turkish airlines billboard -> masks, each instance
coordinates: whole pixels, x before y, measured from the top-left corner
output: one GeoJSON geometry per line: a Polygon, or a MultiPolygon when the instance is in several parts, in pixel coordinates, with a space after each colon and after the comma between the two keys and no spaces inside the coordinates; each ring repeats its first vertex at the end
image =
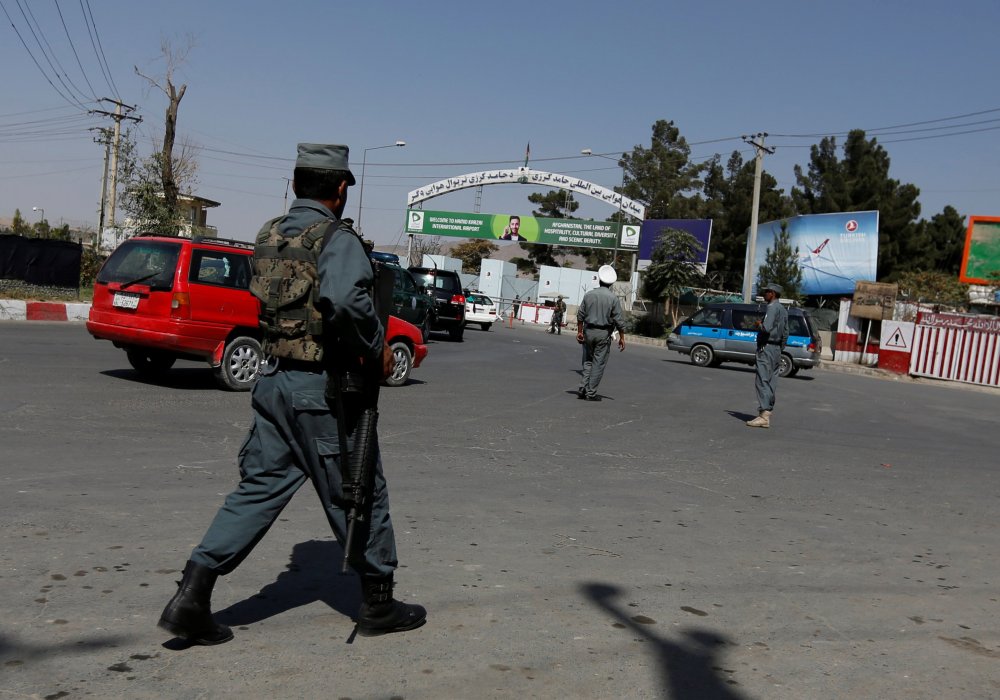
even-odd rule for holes
{"type": "Polygon", "coordinates": [[[878,211],[853,212],[797,216],[786,219],[759,224],[752,273],[755,295],[759,268],[764,264],[768,249],[774,249],[782,224],[786,224],[792,250],[798,249],[798,262],[803,282],[800,293],[804,295],[852,295],[857,281],[875,281],[877,273],[878,237],[878,211]]]}

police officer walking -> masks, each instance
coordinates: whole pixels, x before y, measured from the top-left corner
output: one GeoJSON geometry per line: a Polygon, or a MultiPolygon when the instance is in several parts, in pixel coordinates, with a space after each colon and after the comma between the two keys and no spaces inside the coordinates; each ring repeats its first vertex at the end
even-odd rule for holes
{"type": "Polygon", "coordinates": [[[758,404],[758,416],[746,423],[749,427],[769,428],[775,400],[775,382],[780,364],[782,349],[787,341],[788,333],[788,313],[779,300],[783,290],[780,285],[772,283],[763,287],[764,298],[767,303],[766,311],[763,321],[758,322],[757,348],[755,365],[756,369],[755,387],[758,404]]]}
{"type": "Polygon", "coordinates": [[[584,296],[577,313],[578,332],[577,341],[584,345],[584,354],[582,384],[578,391],[579,400],[600,401],[602,397],[596,392],[609,358],[613,331],[618,331],[618,346],[620,351],[625,350],[624,331],[624,319],[619,298],[612,292],[611,287],[617,280],[617,273],[611,265],[602,265],[598,271],[599,286],[587,292],[584,296]]]}
{"type": "MultiPolygon", "coordinates": [[[[296,198],[286,215],[267,222],[258,234],[251,291],[260,298],[264,353],[278,359],[276,369],[263,371],[252,393],[253,421],[239,453],[240,483],[228,496],[187,563],[178,590],[162,613],[158,626],[193,643],[210,645],[229,641],[234,636],[229,628],[212,620],[210,597],[218,576],[230,573],[241,564],[306,480],[312,481],[335,537],[343,546],[347,530],[341,451],[337,417],[331,409],[327,393],[327,377],[337,372],[336,386],[355,386],[364,367],[386,377],[392,369],[392,356],[372,300],[373,267],[358,235],[342,219],[349,186],[356,184],[349,165],[347,145],[299,144],[293,183],[296,198]]],[[[392,599],[393,575],[398,563],[387,489],[377,447],[369,515],[356,535],[365,546],[351,548],[349,565],[359,574],[364,598],[357,616],[358,634],[371,636],[414,629],[425,623],[426,609],[392,599]]],[[[349,438],[360,413],[359,405],[345,397],[341,422],[349,438]]]]}

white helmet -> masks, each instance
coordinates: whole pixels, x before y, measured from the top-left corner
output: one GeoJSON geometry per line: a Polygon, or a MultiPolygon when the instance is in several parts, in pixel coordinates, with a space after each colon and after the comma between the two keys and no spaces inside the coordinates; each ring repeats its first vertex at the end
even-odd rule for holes
{"type": "Polygon", "coordinates": [[[605,285],[609,285],[614,284],[617,280],[617,274],[614,268],[610,265],[602,265],[598,271],[598,277],[601,283],[605,285]]]}

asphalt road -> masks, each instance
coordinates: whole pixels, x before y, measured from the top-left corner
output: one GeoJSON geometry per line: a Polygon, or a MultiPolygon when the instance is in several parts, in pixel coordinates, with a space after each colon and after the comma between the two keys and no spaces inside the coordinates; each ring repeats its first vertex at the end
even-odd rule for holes
{"type": "Polygon", "coordinates": [[[205,366],[181,362],[161,384],[141,381],[111,344],[90,340],[81,324],[0,323],[0,697],[259,698],[881,698],[1000,697],[1000,538],[997,531],[997,393],[967,391],[943,384],[895,382],[818,370],[779,382],[772,430],[752,430],[742,424],[755,410],[750,367],[697,368],[662,347],[634,346],[612,356],[597,404],[575,399],[581,353],[572,336],[552,336],[530,328],[468,329],[464,344],[434,336],[428,359],[405,388],[384,389],[380,430],[400,554],[397,596],[429,607],[429,622],[417,632],[351,640],[358,595],[353,577],[339,575],[340,548],[332,541],[313,491],[304,488],[245,564],[217,586],[213,607],[237,632],[235,641],[212,648],[185,648],[154,625],[191,550],[237,477],[235,455],[249,420],[249,396],[219,391],[205,366]]]}

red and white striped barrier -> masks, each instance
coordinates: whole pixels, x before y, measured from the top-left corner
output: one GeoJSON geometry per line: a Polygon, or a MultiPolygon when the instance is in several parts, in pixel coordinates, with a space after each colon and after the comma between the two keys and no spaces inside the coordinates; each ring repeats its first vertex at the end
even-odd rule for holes
{"type": "Polygon", "coordinates": [[[851,300],[843,299],[840,305],[837,333],[834,343],[834,359],[839,362],[846,362],[873,366],[878,362],[879,352],[879,338],[867,338],[867,347],[862,347],[866,340],[867,325],[866,320],[850,316],[851,300]]]}
{"type": "Polygon", "coordinates": [[[986,386],[1000,387],[1000,318],[995,317],[940,313],[922,313],[918,315],[909,370],[911,375],[958,381],[986,386]]]}
{"type": "Polygon", "coordinates": [[[0,320],[63,321],[87,321],[92,304],[84,303],[41,302],[17,300],[0,300],[0,320]]]}

